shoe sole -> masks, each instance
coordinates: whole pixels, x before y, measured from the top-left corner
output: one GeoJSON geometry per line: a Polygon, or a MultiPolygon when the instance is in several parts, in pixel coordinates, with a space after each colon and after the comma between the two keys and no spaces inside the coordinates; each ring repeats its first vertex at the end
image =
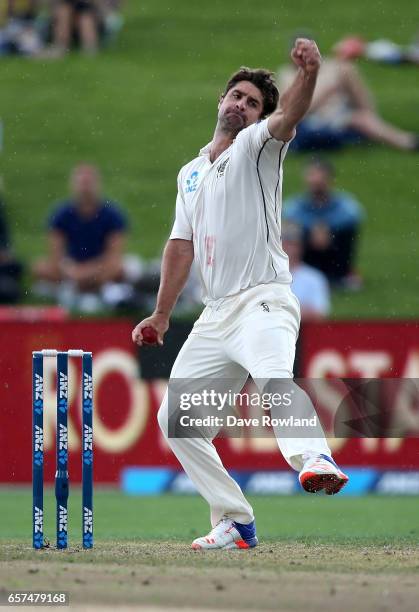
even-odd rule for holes
{"type": "Polygon", "coordinates": [[[212,551],[229,550],[249,550],[257,545],[257,543],[250,545],[243,540],[237,540],[239,541],[232,542],[222,547],[209,547],[201,546],[199,543],[193,542],[191,546],[192,550],[212,551]]]}
{"type": "Polygon", "coordinates": [[[338,493],[345,485],[349,479],[346,475],[342,474],[341,476],[334,474],[321,474],[308,472],[304,475],[304,479],[299,482],[304,489],[304,490],[310,493],[316,493],[325,490],[326,495],[333,495],[338,493]]]}

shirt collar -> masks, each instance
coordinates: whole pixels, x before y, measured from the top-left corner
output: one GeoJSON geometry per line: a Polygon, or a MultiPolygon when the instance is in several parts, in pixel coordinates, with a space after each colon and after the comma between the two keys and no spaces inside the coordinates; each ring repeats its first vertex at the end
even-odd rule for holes
{"type": "Polygon", "coordinates": [[[212,141],[205,145],[199,152],[199,156],[209,156],[211,148],[212,142],[212,141]]]}

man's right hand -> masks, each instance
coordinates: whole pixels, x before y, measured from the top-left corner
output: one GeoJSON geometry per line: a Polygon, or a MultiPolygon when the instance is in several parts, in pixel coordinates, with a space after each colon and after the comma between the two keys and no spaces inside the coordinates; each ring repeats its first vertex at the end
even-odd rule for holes
{"type": "Polygon", "coordinates": [[[321,55],[315,41],[303,38],[298,38],[295,42],[291,54],[292,59],[295,64],[309,74],[318,72],[321,64],[321,55]]]}
{"type": "Polygon", "coordinates": [[[144,343],[142,334],[142,330],[147,327],[151,327],[156,331],[158,343],[160,346],[163,345],[163,338],[165,334],[169,327],[169,321],[168,317],[162,314],[155,313],[149,317],[140,322],[132,331],[132,338],[133,342],[142,347],[144,343]]]}

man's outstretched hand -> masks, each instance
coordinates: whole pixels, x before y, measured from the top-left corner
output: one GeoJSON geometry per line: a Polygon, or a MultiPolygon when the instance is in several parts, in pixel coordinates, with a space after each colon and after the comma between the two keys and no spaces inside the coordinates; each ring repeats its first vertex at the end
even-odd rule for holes
{"type": "Polygon", "coordinates": [[[133,342],[140,346],[154,344],[152,330],[156,331],[157,341],[157,345],[163,345],[163,337],[169,327],[169,323],[168,318],[160,314],[153,314],[153,315],[143,320],[136,326],[132,332],[132,338],[133,342]],[[145,328],[152,328],[148,329],[145,328]]]}
{"type": "Polygon", "coordinates": [[[291,58],[296,65],[301,68],[307,73],[317,73],[321,64],[321,55],[315,41],[303,38],[297,38],[291,53],[291,58]]]}

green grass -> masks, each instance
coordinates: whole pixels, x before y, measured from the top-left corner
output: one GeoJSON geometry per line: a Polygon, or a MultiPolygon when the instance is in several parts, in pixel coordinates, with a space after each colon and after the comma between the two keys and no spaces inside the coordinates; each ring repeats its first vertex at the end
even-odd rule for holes
{"type": "MultiPolygon", "coordinates": [[[[27,262],[44,251],[45,218],[53,203],[65,195],[69,169],[81,159],[97,163],[103,171],[106,194],[121,202],[131,218],[130,250],[148,258],[158,255],[170,229],[173,214],[177,171],[211,136],[215,119],[217,97],[228,75],[240,65],[264,65],[274,69],[286,60],[288,41],[295,29],[303,27],[312,31],[324,53],[344,34],[356,32],[370,39],[387,37],[405,44],[414,36],[419,20],[419,6],[403,0],[396,5],[390,0],[385,0],[378,6],[356,0],[345,7],[329,0],[320,3],[265,0],[257,5],[251,0],[203,3],[180,0],[174,3],[145,1],[126,3],[126,24],[116,45],[92,59],[76,54],[62,61],[28,61],[20,58],[0,60],[1,95],[0,114],[4,124],[4,151],[0,159],[1,172],[5,180],[9,218],[17,253],[27,262]]],[[[419,156],[373,146],[353,148],[332,157],[338,168],[338,187],[353,191],[366,208],[367,218],[360,249],[359,268],[365,279],[365,290],[356,295],[337,294],[332,302],[336,317],[413,317],[419,314],[417,296],[419,292],[417,224],[419,183],[419,156]]],[[[419,93],[418,68],[409,67],[386,67],[364,63],[360,64],[376,95],[378,107],[385,118],[405,128],[419,131],[417,108],[419,93]]],[[[301,157],[289,157],[286,162],[284,196],[300,188],[301,157]]]]}
{"type": "MultiPolygon", "coordinates": [[[[301,495],[288,497],[250,497],[257,520],[259,536],[262,542],[294,541],[309,545],[324,544],[404,544],[419,545],[419,522],[417,516],[418,498],[370,496],[356,498],[301,495]]],[[[117,541],[164,541],[169,540],[187,542],[208,531],[209,519],[207,504],[200,498],[193,496],[128,497],[115,490],[98,489],[95,493],[95,538],[96,542],[117,541]]],[[[0,493],[1,516],[8,518],[2,521],[0,529],[0,541],[31,542],[31,490],[25,489],[1,488],[0,493]]],[[[76,489],[70,493],[69,514],[70,518],[69,537],[71,545],[79,544],[81,535],[80,491],[76,489]]],[[[45,535],[55,545],[55,501],[52,490],[48,488],[45,498],[45,535]]]]}
{"type": "Polygon", "coordinates": [[[417,609],[419,590],[416,577],[419,567],[419,526],[417,516],[418,498],[369,496],[357,498],[312,496],[305,494],[288,497],[251,497],[257,520],[260,545],[249,551],[212,551],[211,555],[191,550],[190,543],[196,536],[208,533],[209,517],[207,504],[197,496],[126,497],[116,490],[98,488],[95,492],[95,547],[87,552],[81,548],[81,508],[80,489],[74,488],[70,495],[69,549],[62,551],[55,550],[54,522],[55,506],[52,488],[47,489],[45,499],[45,534],[52,546],[34,552],[31,546],[31,492],[29,488],[0,488],[0,512],[3,519],[0,525],[0,593],[11,591],[66,591],[72,605],[156,607],[160,609],[281,610],[321,610],[325,612],[340,610],[417,609]]]}

